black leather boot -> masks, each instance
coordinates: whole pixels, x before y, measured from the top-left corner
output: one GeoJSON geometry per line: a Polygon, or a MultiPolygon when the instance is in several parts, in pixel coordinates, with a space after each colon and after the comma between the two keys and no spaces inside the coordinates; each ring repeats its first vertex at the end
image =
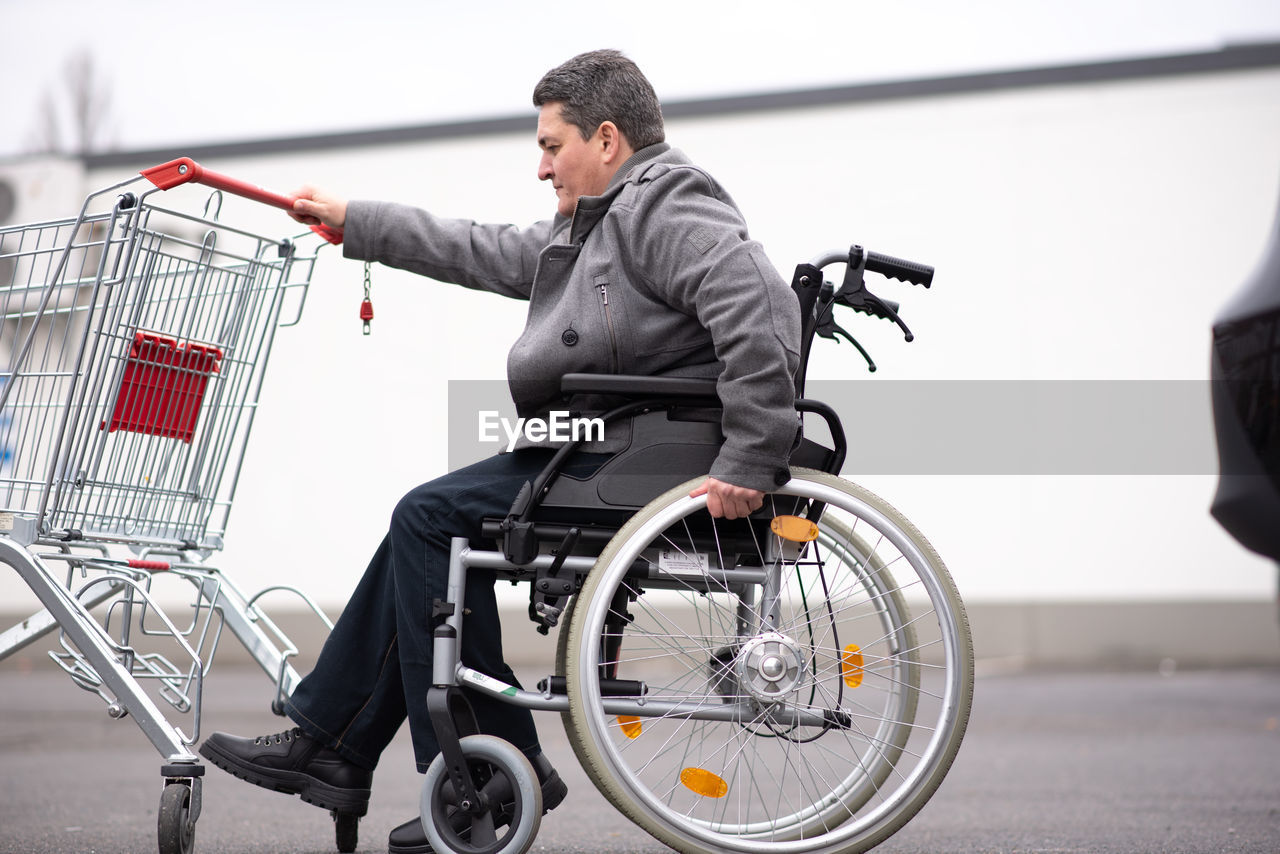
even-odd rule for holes
{"type": "Polygon", "coordinates": [[[250,783],[283,793],[300,795],[303,801],[328,809],[362,817],[367,811],[373,772],[352,763],[295,727],[282,733],[252,738],[242,738],[219,732],[212,735],[202,744],[199,751],[209,762],[250,783]]]}
{"type": "MultiPolygon", "coordinates": [[[[388,841],[388,854],[434,854],[421,823],[420,816],[416,816],[391,831],[388,841]]],[[[541,785],[544,814],[552,810],[564,800],[567,794],[567,787],[543,753],[529,759],[541,785]]]]}

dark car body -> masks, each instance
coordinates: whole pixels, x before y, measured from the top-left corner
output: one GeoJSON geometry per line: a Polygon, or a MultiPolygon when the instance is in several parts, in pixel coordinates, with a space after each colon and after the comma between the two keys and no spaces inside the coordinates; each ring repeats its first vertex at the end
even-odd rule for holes
{"type": "Polygon", "coordinates": [[[1220,466],[1219,484],[1209,512],[1243,546],[1280,563],[1280,216],[1278,212],[1264,259],[1242,288],[1220,312],[1212,326],[1211,377],[1212,404],[1220,466]]]}

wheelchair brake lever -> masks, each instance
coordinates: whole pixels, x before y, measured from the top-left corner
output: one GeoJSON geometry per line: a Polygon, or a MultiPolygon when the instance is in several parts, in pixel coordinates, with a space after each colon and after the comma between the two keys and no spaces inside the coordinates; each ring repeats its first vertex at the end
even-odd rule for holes
{"type": "Polygon", "coordinates": [[[582,529],[572,526],[565,535],[556,551],[552,562],[546,573],[551,577],[557,576],[566,559],[574,551],[582,529]]]}
{"type": "Polygon", "coordinates": [[[906,341],[911,342],[915,337],[897,313],[897,305],[881,299],[865,287],[864,274],[867,266],[868,254],[859,246],[851,247],[843,281],[840,290],[835,294],[834,301],[864,313],[891,320],[902,329],[906,341]]]}
{"type": "Polygon", "coordinates": [[[562,540],[549,567],[537,571],[530,594],[529,616],[537,625],[537,632],[547,636],[549,629],[557,625],[564,609],[560,601],[576,593],[576,581],[575,577],[559,578],[559,573],[567,558],[575,548],[581,532],[579,527],[571,527],[562,540]]]}
{"type": "Polygon", "coordinates": [[[833,323],[833,331],[835,335],[840,335],[850,342],[858,351],[862,356],[867,364],[869,372],[876,372],[877,367],[867,351],[854,337],[842,328],[833,323]]]}
{"type": "Polygon", "coordinates": [[[825,310],[814,331],[818,336],[832,340],[837,340],[841,337],[850,342],[858,351],[867,363],[869,372],[875,372],[877,367],[867,351],[854,337],[834,321],[830,306],[825,310]]]}
{"type": "Polygon", "coordinates": [[[882,299],[866,289],[860,282],[858,288],[850,293],[844,287],[836,294],[835,301],[859,312],[884,319],[891,320],[903,331],[905,340],[909,343],[915,339],[913,334],[898,314],[896,304],[882,299]]]}
{"type": "Polygon", "coordinates": [[[899,303],[894,301],[881,298],[864,290],[857,305],[842,298],[837,301],[841,304],[859,313],[878,318],[893,321],[893,315],[899,311],[899,303]]]}
{"type": "Polygon", "coordinates": [[[859,312],[884,319],[891,320],[903,331],[905,340],[910,343],[915,337],[896,311],[896,305],[880,298],[863,287],[860,292],[847,296],[843,291],[837,295],[836,301],[859,312]]]}

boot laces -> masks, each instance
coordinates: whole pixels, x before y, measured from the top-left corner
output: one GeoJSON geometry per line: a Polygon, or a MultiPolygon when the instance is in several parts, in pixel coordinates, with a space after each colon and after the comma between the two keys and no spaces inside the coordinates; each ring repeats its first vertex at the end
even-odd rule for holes
{"type": "Polygon", "coordinates": [[[299,727],[279,733],[255,737],[253,743],[267,745],[289,743],[303,735],[299,727]]]}

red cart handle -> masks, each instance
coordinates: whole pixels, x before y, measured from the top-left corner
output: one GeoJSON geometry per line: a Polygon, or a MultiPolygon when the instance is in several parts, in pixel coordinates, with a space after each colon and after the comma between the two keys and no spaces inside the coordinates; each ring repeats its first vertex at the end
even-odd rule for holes
{"type": "MultiPolygon", "coordinates": [[[[184,157],[143,170],[140,174],[161,190],[166,190],[179,185],[192,182],[201,184],[286,210],[292,210],[297,197],[285,196],[204,168],[189,158],[184,157]]],[[[332,244],[340,244],[343,240],[343,230],[321,224],[310,226],[314,232],[332,244]]]]}

